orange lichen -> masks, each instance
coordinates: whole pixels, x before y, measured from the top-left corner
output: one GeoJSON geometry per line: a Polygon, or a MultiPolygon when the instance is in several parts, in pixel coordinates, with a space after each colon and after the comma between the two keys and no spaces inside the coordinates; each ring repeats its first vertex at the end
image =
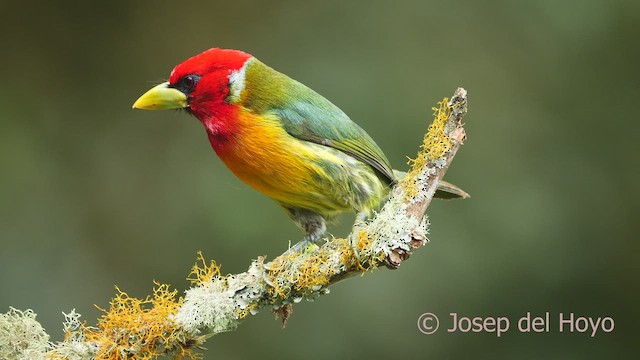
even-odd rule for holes
{"type": "Polygon", "coordinates": [[[340,262],[346,269],[350,269],[355,266],[358,262],[358,260],[353,249],[350,244],[348,240],[344,239],[340,239],[339,238],[340,242],[338,250],[340,254],[340,262]]]}
{"type": "Polygon", "coordinates": [[[316,249],[305,253],[289,253],[276,258],[271,265],[267,275],[272,285],[268,288],[272,295],[283,299],[289,297],[292,291],[305,295],[312,293],[317,287],[321,287],[328,284],[335,270],[328,264],[329,252],[316,249]]]}
{"type": "Polygon", "coordinates": [[[294,252],[286,253],[276,258],[270,265],[267,275],[271,286],[268,289],[272,296],[282,298],[287,298],[291,291],[291,285],[288,280],[288,274],[294,266],[292,265],[301,254],[294,252]]]}
{"type": "Polygon", "coordinates": [[[287,299],[293,294],[306,296],[311,294],[330,283],[333,277],[343,272],[356,271],[368,271],[374,269],[384,256],[379,254],[374,255],[372,250],[373,240],[365,230],[361,230],[358,234],[354,249],[348,239],[333,239],[326,245],[300,253],[294,252],[285,254],[277,258],[270,264],[266,274],[269,285],[268,290],[274,298],[287,299]],[[356,251],[364,257],[356,256],[356,251]],[[337,252],[338,258],[334,257],[337,252]]]}
{"type": "Polygon", "coordinates": [[[363,229],[358,232],[357,239],[357,248],[359,252],[363,252],[362,251],[370,248],[372,243],[371,238],[370,239],[368,232],[363,229]]]}
{"type": "Polygon", "coordinates": [[[409,159],[408,163],[411,167],[403,181],[402,186],[405,192],[406,199],[414,198],[420,190],[416,186],[416,178],[425,166],[430,162],[442,158],[451,147],[451,142],[449,137],[445,131],[445,126],[451,113],[451,109],[448,105],[448,98],[444,98],[442,101],[437,103],[439,107],[432,107],[434,119],[424,137],[420,152],[417,155],[416,159],[409,159]]]}
{"type": "Polygon", "coordinates": [[[194,358],[198,357],[190,349],[185,347],[185,339],[178,326],[173,320],[182,302],[182,297],[176,300],[177,290],[169,291],[169,285],[156,283],[153,296],[143,299],[134,298],[117,288],[118,294],[111,300],[109,310],[101,309],[105,314],[99,319],[98,328],[82,327],[83,336],[86,342],[97,345],[98,349],[95,359],[103,359],[116,360],[133,358],[140,359],[150,359],[169,352],[176,352],[178,357],[189,358],[194,358]]]}
{"type": "Polygon", "coordinates": [[[201,285],[204,283],[209,282],[215,277],[220,276],[221,272],[220,266],[213,260],[207,265],[206,261],[203,256],[201,251],[198,251],[197,256],[196,262],[193,266],[191,271],[187,278],[188,282],[189,280],[192,285],[201,285]],[[200,261],[201,265],[198,265],[200,261]]]}
{"type": "Polygon", "coordinates": [[[379,261],[380,256],[372,256],[372,249],[373,241],[369,233],[365,229],[361,229],[358,233],[356,240],[356,245],[358,252],[359,256],[355,258],[354,267],[358,270],[363,272],[370,271],[376,268],[379,261]],[[366,254],[368,256],[362,256],[366,254]]]}
{"type": "Polygon", "coordinates": [[[244,308],[245,309],[237,308],[235,309],[235,313],[238,319],[243,319],[249,315],[250,315],[252,310],[258,308],[257,304],[251,304],[244,308]]]}
{"type": "Polygon", "coordinates": [[[313,290],[314,287],[327,285],[329,282],[331,277],[334,273],[334,269],[328,266],[328,255],[324,252],[320,252],[315,255],[309,256],[302,262],[298,268],[298,272],[297,281],[295,281],[294,289],[304,294],[309,293],[313,290]]]}

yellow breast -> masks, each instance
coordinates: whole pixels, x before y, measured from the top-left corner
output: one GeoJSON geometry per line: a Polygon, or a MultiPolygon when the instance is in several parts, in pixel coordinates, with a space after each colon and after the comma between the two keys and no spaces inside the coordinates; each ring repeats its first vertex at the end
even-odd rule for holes
{"type": "Polygon", "coordinates": [[[330,148],[300,140],[288,134],[275,117],[266,116],[243,112],[240,118],[239,130],[234,142],[221,157],[226,166],[240,179],[258,191],[284,205],[313,209],[321,212],[346,210],[350,208],[347,199],[336,198],[327,187],[328,175],[320,164],[324,162],[341,163],[343,159],[333,154],[330,148]]]}

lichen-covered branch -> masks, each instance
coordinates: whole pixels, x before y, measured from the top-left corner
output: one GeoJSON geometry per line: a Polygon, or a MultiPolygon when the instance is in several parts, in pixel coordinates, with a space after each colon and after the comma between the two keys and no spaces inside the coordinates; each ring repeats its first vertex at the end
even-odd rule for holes
{"type": "Polygon", "coordinates": [[[291,313],[293,304],[305,299],[310,300],[329,292],[330,285],[347,277],[383,266],[396,269],[416,249],[426,244],[428,222],[425,212],[440,181],[465,138],[462,120],[467,110],[467,92],[459,87],[450,101],[445,98],[434,110],[435,119],[429,127],[417,158],[411,161],[411,168],[406,177],[392,189],[389,200],[371,219],[354,223],[352,231],[346,238],[331,238],[322,246],[311,245],[299,253],[288,251],[267,264],[262,256],[253,261],[246,272],[223,276],[214,261],[207,263],[200,253],[199,263],[194,266],[190,278],[192,285],[181,299],[166,285],[157,284],[153,295],[143,300],[132,298],[119,290],[95,328],[79,322],[79,315],[73,311],[65,316],[65,340],[52,345],[31,311],[23,312],[12,309],[0,319],[0,357],[10,359],[35,359],[40,358],[63,359],[149,359],[165,354],[188,358],[197,357],[192,350],[213,335],[234,330],[242,320],[262,309],[273,309],[285,323],[291,313]]]}

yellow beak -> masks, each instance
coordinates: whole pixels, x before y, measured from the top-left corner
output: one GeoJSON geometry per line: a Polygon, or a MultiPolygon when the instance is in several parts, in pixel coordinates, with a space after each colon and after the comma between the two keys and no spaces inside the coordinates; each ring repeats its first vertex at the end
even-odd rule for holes
{"type": "Polygon", "coordinates": [[[169,87],[169,83],[165,82],[154,87],[149,90],[136,100],[132,107],[138,109],[155,110],[178,109],[188,107],[187,96],[179,90],[169,87]]]}

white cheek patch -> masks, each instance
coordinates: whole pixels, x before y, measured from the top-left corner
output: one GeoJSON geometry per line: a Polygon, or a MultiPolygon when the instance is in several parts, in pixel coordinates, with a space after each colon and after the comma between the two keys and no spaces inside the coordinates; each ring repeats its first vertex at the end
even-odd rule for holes
{"type": "Polygon", "coordinates": [[[232,103],[240,100],[242,92],[245,88],[245,83],[246,71],[249,64],[253,58],[249,58],[239,70],[232,71],[228,76],[230,93],[228,98],[232,103]]]}

